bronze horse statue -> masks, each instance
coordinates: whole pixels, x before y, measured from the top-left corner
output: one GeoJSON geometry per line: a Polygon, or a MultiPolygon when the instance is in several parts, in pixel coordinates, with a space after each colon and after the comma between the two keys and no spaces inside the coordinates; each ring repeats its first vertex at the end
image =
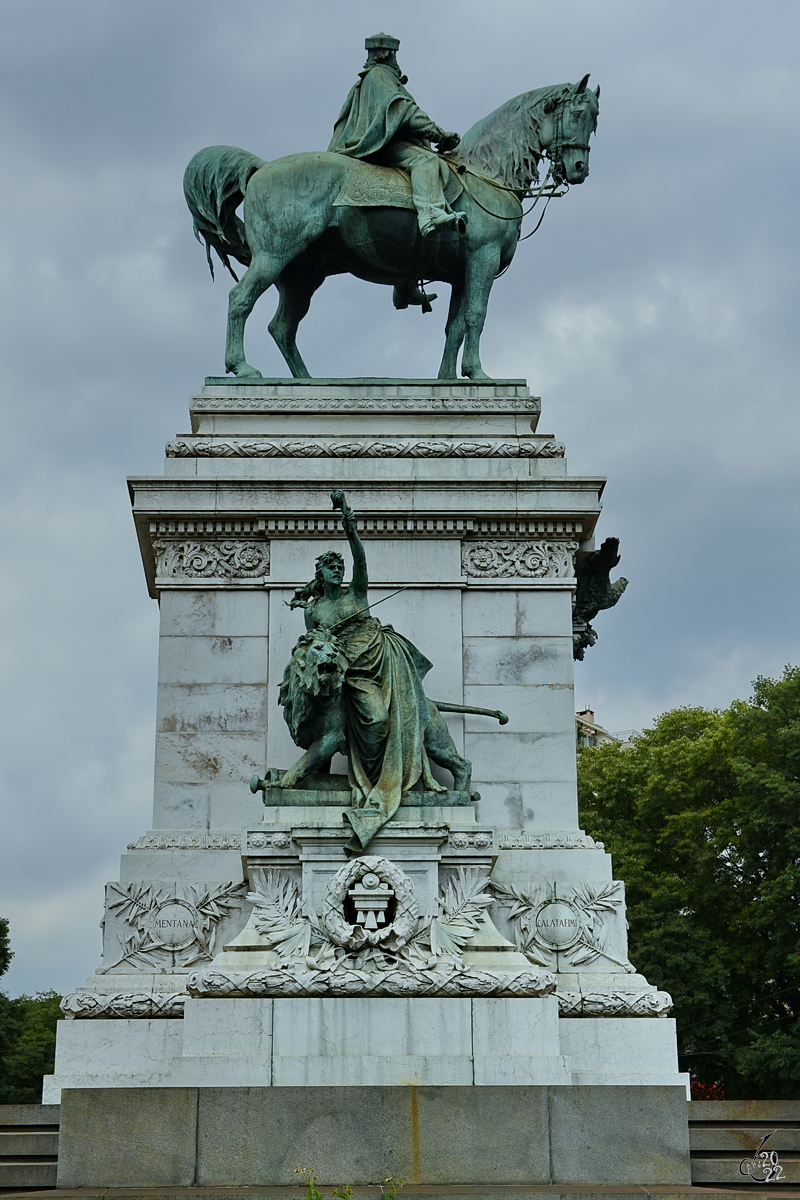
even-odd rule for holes
{"type": "Polygon", "coordinates": [[[420,236],[406,173],[330,152],[298,153],[269,162],[236,147],[219,146],[202,149],[187,166],[183,187],[198,239],[204,241],[212,273],[212,247],[236,280],[231,257],[248,268],[230,291],[225,366],[238,377],[262,377],[244,358],[244,327],[257,299],[274,283],[280,296],[269,330],[295,378],[311,377],[296,346],[296,332],[315,292],[329,275],[348,272],[369,282],[394,285],[437,279],[452,285],[440,379],[456,379],[458,353],[463,343],[461,373],[471,379],[488,379],[480,364],[479,345],[492,284],[511,262],[520,236],[524,199],[530,195],[543,156],[550,160],[550,185],[581,184],[588,174],[589,138],[596,128],[600,89],[587,89],[588,75],[579,82],[536,89],[511,99],[467,130],[455,155],[446,156],[450,177],[445,196],[467,215],[465,231],[443,230],[430,239],[420,236]],[[235,213],[243,198],[243,222],[235,213]]]}

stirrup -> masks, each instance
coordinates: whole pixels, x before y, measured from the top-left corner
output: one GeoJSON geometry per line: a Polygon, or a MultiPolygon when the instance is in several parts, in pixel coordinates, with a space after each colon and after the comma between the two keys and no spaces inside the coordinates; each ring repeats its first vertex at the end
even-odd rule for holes
{"type": "Polygon", "coordinates": [[[410,306],[421,306],[423,313],[432,312],[432,302],[437,299],[437,293],[426,293],[424,289],[414,284],[406,283],[395,284],[393,291],[393,302],[395,309],[402,310],[410,306]]]}

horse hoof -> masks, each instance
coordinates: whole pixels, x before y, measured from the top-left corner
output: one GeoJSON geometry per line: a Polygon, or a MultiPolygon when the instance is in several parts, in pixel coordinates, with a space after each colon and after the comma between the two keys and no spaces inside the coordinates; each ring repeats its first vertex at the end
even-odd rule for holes
{"type": "Polygon", "coordinates": [[[233,373],[238,378],[256,378],[260,379],[264,377],[261,372],[245,362],[235,366],[226,368],[228,373],[233,373]]]}

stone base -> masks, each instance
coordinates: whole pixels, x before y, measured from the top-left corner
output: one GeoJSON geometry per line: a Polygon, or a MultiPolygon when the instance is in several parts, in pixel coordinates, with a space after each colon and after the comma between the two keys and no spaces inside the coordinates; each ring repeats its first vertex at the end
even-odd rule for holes
{"type": "Polygon", "coordinates": [[[62,1104],[58,1188],[203,1186],[222,1187],[298,1185],[295,1168],[313,1168],[322,1183],[379,1184],[389,1176],[423,1184],[690,1184],[686,1097],[681,1087],[608,1088],[598,1087],[407,1087],[373,1087],[106,1089],[65,1091],[62,1104]]]}
{"type": "Polygon", "coordinates": [[[184,1019],[154,1018],[71,1020],[60,1024],[55,1075],[44,1078],[44,1101],[57,1104],[62,1088],[134,1089],[204,1087],[386,1086],[390,1085],[507,1087],[557,1085],[614,1087],[678,1086],[686,1099],[686,1076],[678,1073],[674,1021],[667,1018],[559,1018],[557,998],[536,998],[333,998],[187,999],[184,1019]]]}

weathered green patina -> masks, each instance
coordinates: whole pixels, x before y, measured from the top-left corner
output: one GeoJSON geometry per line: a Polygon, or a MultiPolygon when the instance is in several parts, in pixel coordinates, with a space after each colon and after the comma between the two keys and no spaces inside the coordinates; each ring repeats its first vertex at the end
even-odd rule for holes
{"type": "Polygon", "coordinates": [[[601,611],[615,606],[628,586],[628,579],[621,577],[612,583],[610,579],[610,570],[620,562],[618,538],[606,538],[598,550],[578,553],[576,564],[576,593],[573,611],[573,650],[575,659],[583,661],[585,650],[597,642],[597,634],[590,623],[601,611]]]}
{"type": "Polygon", "coordinates": [[[442,280],[452,287],[439,379],[455,379],[462,345],[461,374],[472,379],[487,379],[480,360],[479,345],[493,281],[512,261],[520,233],[524,201],[539,178],[539,163],[549,157],[548,187],[582,183],[588,174],[589,140],[597,121],[600,92],[587,89],[588,75],[578,83],[541,88],[517,96],[471,127],[461,139],[437,126],[415,103],[396,62],[397,39],[382,35],[367,40],[368,59],[342,110],[328,151],[296,154],[268,162],[233,146],[211,146],[194,155],[184,175],[184,189],[197,237],[205,243],[210,266],[212,248],[232,274],[231,258],[248,268],[230,292],[225,367],[239,377],[262,377],[245,359],[243,330],[257,299],[274,283],[280,299],[269,329],[295,378],[310,377],[296,344],[297,329],[319,287],[329,275],[348,272],[370,282],[393,285],[396,308],[421,303],[426,310],[432,300],[419,285],[422,280],[442,280]],[[235,214],[244,199],[243,221],[235,214]]]}
{"type": "Polygon", "coordinates": [[[351,803],[343,812],[353,831],[346,852],[358,854],[400,807],[401,800],[420,784],[424,793],[440,795],[444,804],[452,794],[431,776],[430,760],[452,772],[455,792],[470,794],[471,766],[458,752],[439,710],[479,713],[507,722],[507,717],[501,712],[433,701],[424,694],[423,681],[432,664],[409,640],[370,614],[366,557],[353,514],[341,490],[332,492],[332,502],[339,509],[353,559],[352,583],[344,587],[344,560],[337,551],[327,551],[317,559],[314,580],[297,590],[290,604],[304,609],[306,632],[300,637],[284,674],[279,697],[293,740],[307,752],[287,772],[268,771],[264,780],[254,779],[253,788],[292,789],[314,786],[314,772],[329,773],[332,755],[346,753],[351,803]]]}

